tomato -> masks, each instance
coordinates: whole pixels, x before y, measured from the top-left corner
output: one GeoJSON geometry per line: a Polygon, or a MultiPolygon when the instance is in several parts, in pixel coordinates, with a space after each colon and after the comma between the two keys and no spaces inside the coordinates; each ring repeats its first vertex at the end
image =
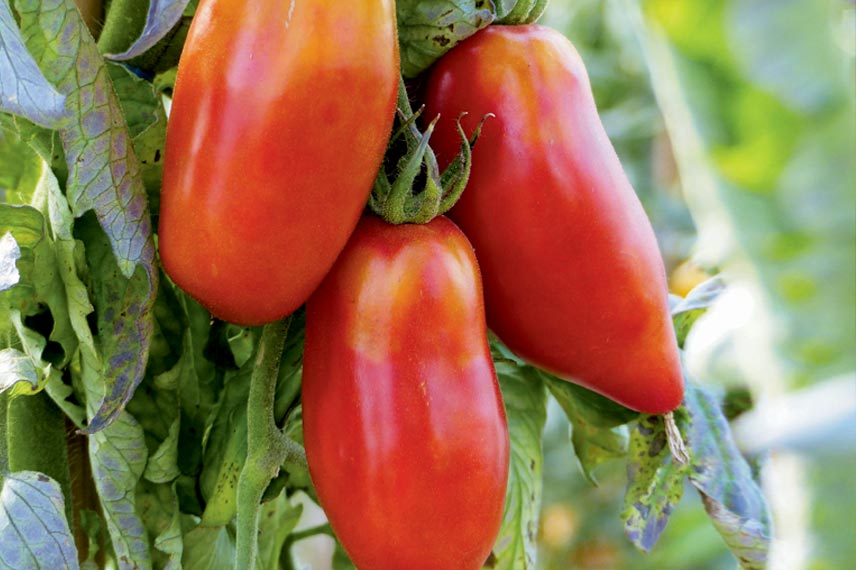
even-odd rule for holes
{"type": "Polygon", "coordinates": [[[473,243],[484,279],[488,325],[512,351],[528,361],[567,380],[574,381],[636,410],[657,414],[675,408],[682,401],[683,385],[679,354],[668,310],[668,293],[663,263],[652,227],[623,170],[600,121],[583,62],[570,42],[558,32],[539,25],[512,27],[493,25],[461,43],[435,65],[426,84],[426,116],[443,115],[430,141],[442,163],[451,161],[459,145],[454,122],[461,112],[469,112],[462,123],[469,132],[486,112],[497,115],[486,122],[473,154],[473,167],[466,191],[449,214],[473,243]]]}
{"type": "Polygon", "coordinates": [[[361,221],[333,269],[307,303],[303,387],[304,441],[310,472],[320,502],[344,548],[360,570],[478,570],[489,555],[501,523],[509,465],[509,442],[505,414],[488,345],[480,277],[471,244],[453,223],[442,216],[424,225],[393,226],[368,216],[361,221]]]}
{"type": "Polygon", "coordinates": [[[159,226],[160,255],[168,276],[220,318],[243,325],[263,324],[287,315],[304,302],[326,274],[358,221],[381,163],[394,116],[399,74],[394,1],[310,2],[203,0],[194,18],[181,59],[168,126],[159,226]]]}

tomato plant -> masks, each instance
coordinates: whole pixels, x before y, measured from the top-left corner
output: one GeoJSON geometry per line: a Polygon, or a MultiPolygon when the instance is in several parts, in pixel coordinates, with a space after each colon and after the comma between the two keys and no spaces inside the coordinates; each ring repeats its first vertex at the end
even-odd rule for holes
{"type": "Polygon", "coordinates": [[[479,273],[472,247],[457,227],[442,216],[424,225],[390,225],[372,216],[363,219],[336,264],[307,304],[303,386],[304,440],[309,467],[318,497],[339,539],[355,564],[362,569],[441,569],[477,570],[489,556],[502,518],[508,472],[509,446],[505,414],[488,345],[479,273]]]}
{"type": "Polygon", "coordinates": [[[412,570],[552,570],[582,567],[688,570],[758,569],[786,557],[793,567],[845,567],[852,561],[849,480],[853,446],[854,294],[854,171],[852,2],[793,0],[771,17],[752,2],[553,0],[538,26],[546,0],[396,0],[377,2],[186,0],[18,0],[0,3],[0,562],[18,568],[412,570]],[[698,267],[690,289],[680,286],[687,267],[698,267]],[[663,264],[673,279],[667,310],[663,264]],[[772,532],[772,513],[789,521],[772,532]]]}
{"type": "Polygon", "coordinates": [[[453,118],[467,111],[470,124],[489,112],[496,116],[485,124],[473,154],[473,168],[467,190],[450,214],[472,241],[483,273],[489,327],[516,353],[536,365],[607,396],[631,408],[651,413],[667,412],[680,404],[683,391],[682,373],[669,313],[665,272],[651,224],[628,181],[600,121],[583,62],[570,42],[556,31],[538,25],[489,27],[459,45],[435,65],[429,78],[425,97],[428,116],[442,115],[432,140],[441,161],[450,159],[457,150],[457,133],[453,118]]]}
{"type": "Polygon", "coordinates": [[[328,3],[246,2],[212,0],[201,4],[188,35],[176,84],[167,136],[159,226],[160,257],[169,276],[221,319],[242,324],[262,324],[289,314],[305,301],[329,269],[350,234],[367,199],[388,138],[394,114],[398,61],[393,2],[328,3]]]}

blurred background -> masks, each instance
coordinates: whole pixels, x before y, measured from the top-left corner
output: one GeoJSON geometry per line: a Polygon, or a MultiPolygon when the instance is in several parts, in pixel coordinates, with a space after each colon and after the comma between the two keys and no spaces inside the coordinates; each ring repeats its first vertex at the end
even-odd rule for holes
{"type": "MultiPolygon", "coordinates": [[[[775,569],[816,570],[852,568],[856,557],[856,262],[856,114],[854,108],[856,37],[856,2],[840,0],[552,0],[541,22],[565,32],[583,56],[605,127],[655,227],[674,293],[681,295],[712,274],[721,273],[729,283],[728,291],[694,328],[686,344],[686,360],[695,380],[755,401],[753,410],[737,405],[728,409],[739,445],[758,471],[774,515],[775,534],[770,567],[775,569]]],[[[695,491],[688,489],[662,537],[648,556],[639,552],[625,539],[620,516],[626,479],[623,461],[600,466],[596,488],[585,479],[575,461],[562,411],[552,401],[545,436],[545,493],[540,528],[539,567],[545,570],[670,569],[728,569],[738,566],[707,518],[695,491]]]]}

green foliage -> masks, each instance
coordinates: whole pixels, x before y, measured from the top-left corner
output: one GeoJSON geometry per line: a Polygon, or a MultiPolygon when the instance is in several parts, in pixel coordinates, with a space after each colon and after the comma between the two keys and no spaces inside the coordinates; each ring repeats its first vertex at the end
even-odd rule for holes
{"type": "Polygon", "coordinates": [[[496,15],[493,3],[489,0],[466,0],[462,1],[442,0],[397,0],[396,5],[402,74],[406,77],[415,77],[456,45],[479,30],[492,23],[496,15]]]}
{"type": "Polygon", "coordinates": [[[565,412],[571,424],[571,436],[575,454],[586,477],[592,484],[596,484],[594,470],[601,464],[613,459],[623,459],[628,453],[628,436],[626,424],[640,415],[606,398],[579,386],[542,373],[550,392],[565,412]]]}
{"type": "Polygon", "coordinates": [[[501,357],[496,366],[505,405],[511,442],[509,479],[502,525],[493,551],[485,567],[493,569],[512,570],[534,570],[536,566],[536,551],[538,520],[540,512],[542,489],[543,454],[541,441],[546,417],[546,391],[535,369],[501,357]]]}

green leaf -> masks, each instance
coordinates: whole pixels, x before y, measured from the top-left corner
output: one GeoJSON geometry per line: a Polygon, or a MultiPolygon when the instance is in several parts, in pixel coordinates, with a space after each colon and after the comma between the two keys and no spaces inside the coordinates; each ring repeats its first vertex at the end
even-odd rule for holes
{"type": "Polygon", "coordinates": [[[236,554],[236,545],[234,533],[228,526],[210,528],[198,526],[184,535],[184,551],[182,557],[182,565],[185,570],[232,570],[236,554]]]}
{"type": "Polygon", "coordinates": [[[36,312],[39,299],[36,282],[43,283],[50,281],[53,274],[49,258],[51,253],[45,250],[44,241],[45,228],[44,219],[39,211],[29,206],[14,206],[0,203],[0,233],[4,236],[3,241],[6,252],[3,259],[4,272],[9,276],[0,298],[4,298],[11,308],[19,309],[26,315],[36,312]]]}
{"type": "Polygon", "coordinates": [[[292,505],[285,493],[280,493],[277,498],[262,504],[259,517],[259,541],[258,562],[261,568],[278,568],[281,553],[287,538],[298,524],[304,508],[301,504],[292,505]]]}
{"type": "Polygon", "coordinates": [[[109,53],[104,56],[116,60],[129,60],[142,54],[159,42],[178,22],[182,16],[190,0],[150,0],[144,27],[140,35],[128,49],[121,53],[109,53]]]}
{"type": "Polygon", "coordinates": [[[91,433],[103,428],[114,420],[131,398],[137,386],[143,379],[148,349],[153,332],[151,282],[141,265],[131,279],[126,279],[120,272],[106,235],[89,215],[78,220],[75,225],[76,233],[84,243],[90,278],[89,288],[96,308],[99,347],[103,356],[103,369],[101,373],[101,381],[105,387],[103,399],[97,411],[90,419],[86,431],[91,433]]]}
{"type": "Polygon", "coordinates": [[[136,505],[154,547],[152,552],[154,567],[166,570],[180,570],[183,551],[183,542],[181,528],[181,514],[174,487],[166,484],[153,484],[145,480],[141,480],[136,489],[136,505]]]}
{"type": "Polygon", "coordinates": [[[132,137],[133,146],[141,166],[141,174],[146,191],[150,210],[155,216],[159,209],[160,190],[163,168],[163,159],[165,144],[167,118],[162,101],[153,84],[138,77],[132,73],[123,65],[108,63],[107,68],[132,137]]]}
{"type": "Polygon", "coordinates": [[[0,392],[3,392],[11,388],[19,382],[26,382],[30,384],[33,391],[38,389],[43,376],[43,371],[37,369],[32,360],[29,356],[15,349],[7,348],[0,351],[0,392]]]}
{"type": "Polygon", "coordinates": [[[0,111],[16,114],[47,128],[55,128],[61,125],[68,117],[65,107],[65,98],[48,81],[41,72],[32,56],[28,52],[8,3],[3,1],[0,5],[0,111]]]}
{"type": "Polygon", "coordinates": [[[592,484],[597,484],[594,472],[597,466],[612,459],[620,459],[627,455],[628,434],[626,424],[639,416],[639,414],[589,390],[546,374],[542,373],[549,390],[565,412],[572,426],[572,443],[583,473],[592,484]]]}
{"type": "Polygon", "coordinates": [[[4,121],[0,120],[0,201],[12,205],[29,205],[42,171],[42,158],[33,148],[22,140],[14,129],[10,129],[8,120],[4,121]]]}
{"type": "Polygon", "coordinates": [[[106,67],[124,117],[131,137],[135,138],[159,121],[165,120],[165,115],[161,101],[152,84],[134,74],[124,65],[111,62],[107,62],[106,67]]]}
{"type": "Polygon", "coordinates": [[[204,355],[211,328],[211,315],[206,309],[170,282],[165,282],[162,286],[171,288],[181,309],[181,317],[186,324],[183,328],[182,351],[183,366],[178,384],[182,409],[183,413],[191,419],[194,426],[200,425],[205,427],[222,386],[222,378],[218,378],[213,364],[204,355]]]}
{"type": "MultiPolygon", "coordinates": [[[[129,133],[105,66],[72,0],[18,0],[22,32],[29,49],[46,75],[67,98],[66,107],[76,112],[71,123],[59,131],[68,167],[66,194],[74,215],[79,217],[89,210],[94,210],[112,252],[113,258],[100,253],[88,262],[100,279],[95,281],[101,288],[95,295],[105,359],[104,379],[109,388],[98,411],[90,420],[88,432],[98,431],[116,418],[142,378],[152,330],[151,308],[157,283],[152,232],[138,160],[132,148],[129,133]],[[120,271],[119,275],[112,275],[108,264],[114,264],[120,271]]],[[[93,243],[87,243],[87,255],[93,243]]]]}
{"type": "Polygon", "coordinates": [[[91,336],[87,325],[75,327],[74,318],[85,323],[85,317],[93,310],[87,293],[77,273],[85,272],[81,245],[73,240],[72,231],[73,220],[68,203],[61,191],[56,177],[47,163],[39,158],[38,167],[39,175],[29,202],[41,212],[47,223],[46,239],[40,249],[36,251],[37,273],[38,278],[35,283],[38,300],[47,304],[55,325],[49,336],[49,340],[59,343],[63,350],[62,358],[57,361],[58,366],[67,364],[80,342],[91,342],[91,336]]]}
{"type": "Polygon", "coordinates": [[[177,416],[170,426],[167,438],[162,441],[155,452],[151,456],[148,460],[144,474],[145,478],[150,481],[156,483],[166,483],[172,481],[180,475],[180,471],[178,467],[178,448],[179,438],[180,418],[177,416]]]}
{"type": "MultiPolygon", "coordinates": [[[[237,509],[236,498],[238,477],[245,463],[247,454],[247,403],[250,379],[256,364],[253,356],[256,346],[249,341],[258,341],[258,336],[238,327],[228,326],[223,329],[236,334],[229,335],[228,346],[232,348],[235,359],[245,360],[240,370],[225,372],[224,388],[212,421],[208,429],[202,473],[199,478],[200,490],[207,503],[202,522],[207,526],[217,526],[226,524],[234,518],[237,509]]],[[[280,362],[274,406],[275,419],[279,426],[292,410],[299,394],[303,346],[305,335],[303,311],[294,314],[280,362]]]]}
{"type": "MultiPolygon", "coordinates": [[[[9,321],[17,336],[16,346],[21,348],[20,354],[24,354],[34,368],[38,385],[34,388],[26,384],[16,384],[12,389],[11,394],[30,394],[43,388],[46,381],[55,374],[50,364],[43,362],[42,355],[46,345],[44,337],[25,326],[22,321],[22,316],[18,310],[10,310],[7,315],[9,321]]],[[[17,362],[13,366],[28,367],[21,362],[17,362]]]]}
{"type": "Polygon", "coordinates": [[[497,24],[508,25],[522,25],[535,22],[542,15],[548,5],[548,0],[492,0],[496,6],[497,16],[497,24]]]}
{"type": "Polygon", "coordinates": [[[139,164],[129,142],[129,133],[103,61],[85,27],[72,0],[17,0],[25,39],[40,66],[67,97],[67,108],[76,110],[75,122],[60,132],[69,168],[67,191],[74,215],[78,217],[90,209],[94,209],[105,232],[109,236],[123,275],[131,277],[137,264],[142,264],[152,274],[154,251],[145,198],[139,175],[139,164]],[[55,38],[65,38],[60,43],[55,38]]]}
{"type": "Polygon", "coordinates": [[[673,510],[682,497],[684,481],[688,471],[688,466],[677,463],[673,458],[668,443],[664,420],[662,416],[644,414],[640,416],[631,433],[627,463],[628,485],[622,517],[625,522],[625,532],[628,538],[636,547],[645,552],[649,552],[663,532],[673,510]]]}
{"type": "Polygon", "coordinates": [[[89,436],[89,458],[96,487],[112,544],[120,570],[131,569],[148,569],[152,567],[145,527],[136,510],[135,489],[144,472],[147,456],[143,431],[131,415],[122,411],[115,421],[104,429],[89,436]]]}
{"type": "Polygon", "coordinates": [[[203,460],[203,469],[199,479],[200,489],[206,502],[206,509],[202,519],[206,526],[219,526],[227,524],[234,518],[237,512],[237,488],[239,475],[246,460],[247,450],[247,401],[249,390],[249,383],[253,368],[252,361],[239,371],[227,373],[223,392],[216,415],[210,427],[203,460]]]}
{"type": "Polygon", "coordinates": [[[742,568],[749,570],[766,568],[768,552],[772,535],[771,520],[766,501],[749,465],[738,449],[733,439],[729,424],[722,411],[720,399],[702,386],[688,384],[684,404],[689,414],[689,423],[685,433],[691,458],[690,482],[699,490],[706,510],[717,530],[740,562],[742,568]]]}
{"type": "Polygon", "coordinates": [[[724,280],[717,276],[698,285],[689,292],[686,297],[678,302],[670,309],[679,346],[683,347],[688,334],[696,320],[708,310],[724,291],[726,287],[724,280]]]}
{"type": "Polygon", "coordinates": [[[505,405],[510,437],[510,467],[503,522],[493,551],[485,567],[502,570],[534,570],[536,566],[538,519],[541,508],[543,460],[542,436],[546,419],[546,391],[537,371],[533,368],[506,361],[500,361],[495,364],[505,405]]]}
{"type": "Polygon", "coordinates": [[[77,555],[72,534],[65,516],[64,500],[59,484],[44,474],[30,471],[7,474],[3,480],[0,495],[0,568],[15,570],[31,569],[78,568],[77,555]]]}
{"type": "Polygon", "coordinates": [[[423,71],[457,44],[493,22],[495,15],[493,4],[488,0],[397,0],[396,5],[402,74],[406,77],[414,77],[423,71]]]}

